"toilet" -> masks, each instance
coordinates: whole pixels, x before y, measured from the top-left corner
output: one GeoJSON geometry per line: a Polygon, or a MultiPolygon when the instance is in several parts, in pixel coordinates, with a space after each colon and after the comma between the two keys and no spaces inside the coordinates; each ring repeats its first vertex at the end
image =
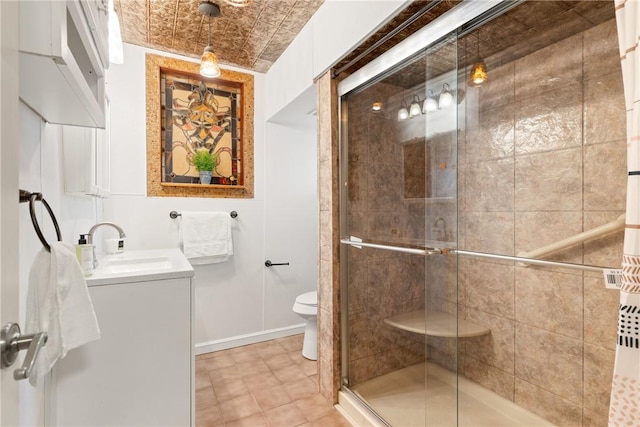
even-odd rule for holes
{"type": "Polygon", "coordinates": [[[304,319],[305,319],[305,327],[302,354],[305,358],[312,360],[317,360],[317,291],[313,291],[302,294],[297,297],[293,306],[293,311],[304,319]]]}

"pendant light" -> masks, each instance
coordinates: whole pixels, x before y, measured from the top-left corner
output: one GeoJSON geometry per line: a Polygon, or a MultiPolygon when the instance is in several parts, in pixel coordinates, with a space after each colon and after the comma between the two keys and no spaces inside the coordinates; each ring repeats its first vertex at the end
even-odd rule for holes
{"type": "Polygon", "coordinates": [[[201,59],[200,74],[205,77],[212,78],[220,76],[221,72],[218,64],[218,60],[211,45],[211,18],[216,17],[220,15],[220,8],[217,4],[207,0],[200,1],[199,10],[204,16],[208,17],[208,44],[205,48],[201,59]]]}
{"type": "Polygon", "coordinates": [[[471,69],[469,83],[468,81],[469,86],[477,87],[481,85],[488,80],[488,76],[486,66],[483,59],[479,56],[479,46],[480,42],[479,33],[480,29],[477,32],[477,50],[473,65],[471,69]]]}

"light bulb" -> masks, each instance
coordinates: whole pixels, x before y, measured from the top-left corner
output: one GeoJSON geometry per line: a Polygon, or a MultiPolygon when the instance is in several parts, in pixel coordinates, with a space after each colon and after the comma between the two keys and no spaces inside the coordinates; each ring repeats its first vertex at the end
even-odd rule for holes
{"type": "Polygon", "coordinates": [[[398,121],[402,121],[405,120],[409,118],[409,113],[406,107],[404,106],[402,106],[398,111],[398,115],[397,117],[398,121]]]}
{"type": "Polygon", "coordinates": [[[412,118],[421,114],[421,109],[417,95],[416,97],[415,95],[409,109],[409,117],[412,118]]]}
{"type": "Polygon", "coordinates": [[[449,86],[446,82],[443,86],[443,89],[439,97],[438,103],[438,107],[441,109],[447,108],[453,104],[453,96],[449,90],[449,86]]]}
{"type": "Polygon", "coordinates": [[[469,86],[479,86],[488,80],[488,76],[486,66],[484,62],[481,59],[475,62],[471,70],[469,82],[469,86]]]}
{"type": "Polygon", "coordinates": [[[214,78],[220,76],[221,71],[218,65],[218,61],[211,46],[207,46],[204,51],[201,60],[200,73],[203,77],[214,78]]]}
{"type": "Polygon", "coordinates": [[[382,110],[382,102],[374,102],[372,105],[372,111],[374,112],[378,112],[382,110]]]}
{"type": "Polygon", "coordinates": [[[438,108],[438,103],[433,92],[434,91],[430,89],[429,88],[427,97],[424,102],[422,111],[425,115],[428,112],[432,112],[437,110],[438,108]]]}

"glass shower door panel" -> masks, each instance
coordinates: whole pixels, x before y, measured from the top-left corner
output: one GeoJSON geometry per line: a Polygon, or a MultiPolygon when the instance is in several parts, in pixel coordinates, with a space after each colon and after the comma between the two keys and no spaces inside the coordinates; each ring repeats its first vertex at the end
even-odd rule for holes
{"type": "MultiPolygon", "coordinates": [[[[436,102],[430,102],[426,113],[425,142],[426,158],[425,167],[426,181],[430,183],[430,192],[424,196],[424,237],[426,246],[440,248],[457,248],[457,142],[460,126],[458,117],[459,105],[464,104],[465,92],[458,89],[457,50],[457,36],[451,36],[428,49],[426,53],[425,72],[426,76],[424,93],[427,98],[432,97],[436,102]]],[[[425,345],[426,360],[422,367],[424,372],[424,400],[425,410],[423,426],[457,426],[457,339],[458,331],[457,314],[458,299],[455,255],[439,255],[425,258],[425,345]]]]}
{"type": "MultiPolygon", "coordinates": [[[[346,227],[341,234],[360,238],[367,242],[403,248],[425,246],[425,194],[433,189],[426,183],[425,162],[428,155],[425,150],[426,115],[422,113],[426,58],[422,55],[366,87],[343,97],[343,112],[347,118],[348,170],[346,176],[348,195],[342,199],[347,209],[346,227]]],[[[402,397],[415,388],[424,390],[425,334],[413,331],[403,319],[419,313],[415,327],[424,331],[425,256],[382,249],[343,247],[347,252],[348,329],[346,334],[348,375],[344,382],[382,418],[391,425],[423,425],[425,408],[423,394],[419,394],[419,404],[402,397]]]]}
{"type": "MultiPolygon", "coordinates": [[[[343,97],[348,163],[346,175],[348,194],[343,200],[347,213],[342,236],[355,236],[366,242],[402,248],[452,248],[456,246],[457,226],[456,208],[457,120],[458,102],[463,101],[457,89],[456,42],[454,34],[371,84],[343,97]]],[[[415,255],[391,250],[349,247],[346,258],[348,307],[346,342],[348,350],[345,362],[348,366],[345,384],[389,424],[399,426],[456,425],[456,379],[457,291],[455,257],[451,255],[415,255]]]]}

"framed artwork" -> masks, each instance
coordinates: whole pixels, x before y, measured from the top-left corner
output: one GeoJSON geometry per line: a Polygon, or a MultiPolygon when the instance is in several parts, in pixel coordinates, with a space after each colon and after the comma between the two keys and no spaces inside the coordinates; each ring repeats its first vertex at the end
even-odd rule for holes
{"type": "Polygon", "coordinates": [[[147,196],[253,198],[253,75],[223,69],[219,77],[211,79],[199,76],[199,64],[151,54],[146,54],[147,145],[147,196]],[[203,152],[211,153],[213,160],[213,169],[210,183],[203,184],[194,162],[195,154],[203,152]]]}

